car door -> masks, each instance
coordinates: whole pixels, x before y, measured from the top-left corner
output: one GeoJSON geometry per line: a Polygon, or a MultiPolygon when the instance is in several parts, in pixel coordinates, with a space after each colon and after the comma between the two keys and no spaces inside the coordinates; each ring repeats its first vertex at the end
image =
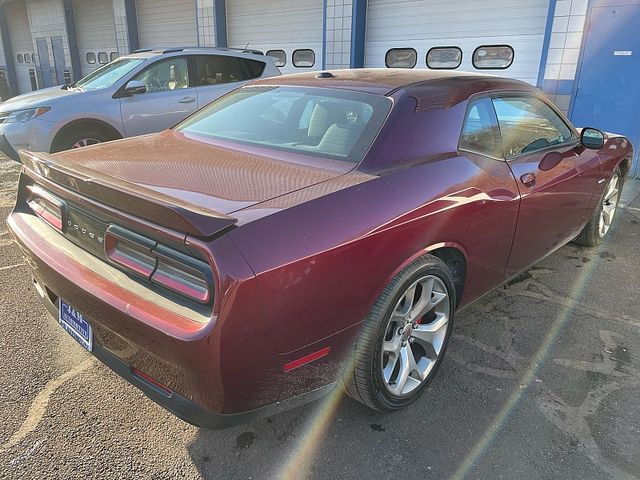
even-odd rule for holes
{"type": "Polygon", "coordinates": [[[146,92],[122,97],[120,101],[123,126],[127,137],[160,131],[173,126],[197,109],[197,95],[195,87],[191,85],[189,77],[188,58],[183,56],[159,60],[135,75],[132,79],[142,82],[146,87],[146,92]]]}
{"type": "Polygon", "coordinates": [[[200,108],[228,92],[239,87],[251,79],[260,77],[266,66],[264,62],[228,55],[199,55],[194,57],[194,83],[196,87],[198,106],[200,108]]]}
{"type": "Polygon", "coordinates": [[[520,205],[517,225],[507,271],[508,276],[518,273],[576,236],[582,227],[593,193],[600,163],[596,152],[584,149],[581,145],[577,134],[548,102],[535,94],[506,94],[492,98],[499,124],[505,156],[520,190],[520,205]]]}

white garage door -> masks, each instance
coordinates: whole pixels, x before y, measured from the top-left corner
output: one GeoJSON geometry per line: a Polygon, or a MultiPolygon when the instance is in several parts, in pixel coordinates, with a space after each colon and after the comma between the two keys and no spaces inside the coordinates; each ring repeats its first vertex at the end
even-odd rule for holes
{"type": "Polygon", "coordinates": [[[136,5],[138,24],[139,43],[141,48],[148,48],[172,46],[198,46],[197,29],[196,0],[137,0],[136,5]]]}
{"type": "MultiPolygon", "coordinates": [[[[549,4],[549,0],[435,0],[429,1],[389,0],[369,0],[367,16],[367,32],[365,64],[372,67],[385,67],[385,55],[390,48],[414,48],[417,54],[416,68],[426,68],[426,55],[430,48],[441,46],[456,46],[462,50],[462,62],[459,68],[468,71],[477,71],[472,62],[473,54],[477,47],[485,45],[510,45],[514,52],[513,64],[505,70],[485,70],[481,71],[517,78],[535,84],[537,79],[549,4]]],[[[482,50],[479,55],[485,55],[486,51],[482,50]]]]}
{"type": "Polygon", "coordinates": [[[74,0],[74,8],[82,72],[83,77],[102,64],[109,61],[111,57],[117,55],[117,49],[112,2],[101,0],[74,0]]]}
{"type": "Polygon", "coordinates": [[[6,5],[7,19],[7,23],[12,51],[14,56],[19,93],[24,93],[32,90],[29,74],[30,69],[35,71],[34,54],[33,56],[34,48],[28,18],[26,3],[22,2],[13,2],[6,5]]]}
{"type": "Polygon", "coordinates": [[[274,50],[287,62],[280,68],[283,73],[300,72],[311,69],[320,69],[322,64],[322,49],[323,15],[321,0],[231,0],[226,3],[228,43],[230,47],[241,48],[251,48],[261,50],[265,53],[274,50]],[[294,65],[294,53],[298,49],[295,58],[297,66],[294,65]],[[283,50],[285,57],[281,56],[283,50]]]}

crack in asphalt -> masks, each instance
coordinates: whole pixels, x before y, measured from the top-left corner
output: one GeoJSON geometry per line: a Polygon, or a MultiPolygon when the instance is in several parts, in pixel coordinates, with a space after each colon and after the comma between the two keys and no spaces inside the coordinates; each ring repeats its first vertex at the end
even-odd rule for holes
{"type": "Polygon", "coordinates": [[[94,361],[93,357],[89,357],[84,361],[73,368],[54,379],[50,380],[34,399],[29,409],[25,420],[19,428],[4,444],[0,446],[0,452],[8,450],[20,443],[26,436],[37,428],[43,417],[51,397],[59,387],[86,370],[93,365],[94,361]]]}

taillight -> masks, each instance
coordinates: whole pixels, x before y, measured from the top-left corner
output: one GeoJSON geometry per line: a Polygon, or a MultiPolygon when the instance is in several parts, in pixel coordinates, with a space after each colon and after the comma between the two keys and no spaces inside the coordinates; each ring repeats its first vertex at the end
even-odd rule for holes
{"type": "Polygon", "coordinates": [[[150,278],[156,266],[156,260],[152,253],[152,249],[157,243],[134,233],[111,224],[104,236],[104,242],[105,254],[109,260],[142,277],[150,278]]]}
{"type": "Polygon", "coordinates": [[[61,232],[63,228],[64,202],[42,188],[35,185],[29,185],[27,188],[27,195],[26,202],[33,212],[49,224],[61,232]]]}
{"type": "Polygon", "coordinates": [[[151,275],[151,281],[161,285],[180,294],[190,297],[202,303],[208,303],[211,297],[210,288],[210,270],[206,264],[174,250],[160,245],[153,249],[158,261],[155,272],[151,275]]]}
{"type": "Polygon", "coordinates": [[[104,235],[105,255],[109,261],[127,271],[131,272],[167,289],[203,304],[209,303],[212,297],[212,272],[208,264],[185,254],[112,224],[104,235]]]}

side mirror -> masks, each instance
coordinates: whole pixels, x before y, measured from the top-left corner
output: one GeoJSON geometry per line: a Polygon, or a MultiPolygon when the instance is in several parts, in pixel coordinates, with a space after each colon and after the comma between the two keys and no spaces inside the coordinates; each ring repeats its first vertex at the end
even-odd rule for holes
{"type": "Polygon", "coordinates": [[[593,128],[584,128],[581,133],[580,139],[582,144],[585,148],[590,149],[597,150],[603,147],[605,140],[605,136],[603,132],[597,129],[593,128]]]}
{"type": "Polygon", "coordinates": [[[146,93],[147,89],[146,90],[146,85],[142,82],[138,80],[130,80],[126,85],[124,91],[125,96],[129,96],[133,95],[146,93]]]}

